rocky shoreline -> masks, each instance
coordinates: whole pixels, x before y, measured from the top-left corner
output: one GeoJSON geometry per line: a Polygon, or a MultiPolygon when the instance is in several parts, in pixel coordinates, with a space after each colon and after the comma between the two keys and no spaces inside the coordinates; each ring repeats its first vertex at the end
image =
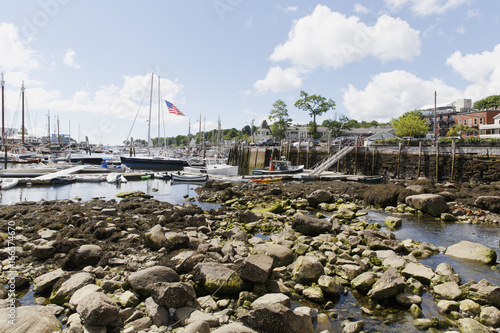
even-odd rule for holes
{"type": "Polygon", "coordinates": [[[394,312],[412,315],[405,331],[452,332],[493,332],[500,327],[500,287],[488,281],[462,281],[449,264],[441,263],[434,270],[418,261],[440,253],[497,267],[496,252],[480,244],[457,240],[457,244],[444,248],[411,240],[397,241],[392,233],[380,231],[381,225],[360,219],[370,209],[383,209],[394,214],[383,222],[387,228],[402,228],[398,214],[426,214],[449,223],[500,223],[499,184],[437,184],[423,179],[411,182],[374,185],[346,182],[275,183],[271,184],[208,182],[197,190],[199,201],[218,203],[220,208],[204,211],[188,198],[182,206],[159,201],[139,193],[125,193],[122,200],[93,200],[82,202],[69,200],[26,202],[0,207],[2,226],[2,284],[8,286],[0,288],[0,331],[5,332],[169,332],[337,332],[391,331],[391,325],[399,320],[394,312]],[[335,310],[339,299],[352,293],[367,301],[346,317],[335,310]],[[31,285],[36,292],[35,303],[42,306],[22,306],[13,296],[26,291],[31,285]],[[422,298],[431,294],[439,314],[431,317],[425,315],[422,298]],[[376,328],[366,324],[368,320],[381,322],[376,328]]]}

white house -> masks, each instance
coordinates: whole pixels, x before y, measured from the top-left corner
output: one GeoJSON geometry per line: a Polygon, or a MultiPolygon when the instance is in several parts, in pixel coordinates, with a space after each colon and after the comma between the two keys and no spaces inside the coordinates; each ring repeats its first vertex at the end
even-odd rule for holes
{"type": "Polygon", "coordinates": [[[487,124],[479,125],[479,137],[482,138],[491,138],[500,139],[500,114],[498,114],[492,118],[494,119],[494,124],[487,124]]]}

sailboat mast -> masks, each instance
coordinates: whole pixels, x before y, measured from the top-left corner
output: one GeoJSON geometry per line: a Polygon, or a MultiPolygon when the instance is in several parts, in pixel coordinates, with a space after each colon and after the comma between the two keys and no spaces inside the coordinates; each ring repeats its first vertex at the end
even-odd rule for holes
{"type": "Polygon", "coordinates": [[[190,154],[190,118],[189,120],[188,131],[188,135],[187,146],[188,154],[190,154]]]}
{"type": "Polygon", "coordinates": [[[25,92],[24,94],[25,89],[24,84],[24,80],[22,83],[22,90],[21,88],[22,94],[22,143],[24,147],[25,141],[25,92]]]}
{"type": "Polygon", "coordinates": [[[151,82],[150,101],[149,113],[148,130],[148,152],[151,145],[151,121],[152,103],[153,89],[153,85],[154,73],[152,73],[151,78],[151,82]]]}
{"type": "Polygon", "coordinates": [[[48,109],[48,115],[47,113],[48,121],[48,138],[49,154],[51,151],[51,142],[50,125],[50,112],[48,109]]]}
{"type": "Polygon", "coordinates": [[[160,88],[160,76],[158,76],[158,138],[157,143],[159,147],[160,145],[160,128],[161,110],[161,106],[160,99],[161,101],[160,95],[161,97],[160,88]]]}
{"type": "Polygon", "coordinates": [[[4,74],[2,71],[1,76],[1,85],[2,103],[2,144],[5,145],[5,111],[4,92],[4,88],[5,84],[4,79],[4,74]]]}

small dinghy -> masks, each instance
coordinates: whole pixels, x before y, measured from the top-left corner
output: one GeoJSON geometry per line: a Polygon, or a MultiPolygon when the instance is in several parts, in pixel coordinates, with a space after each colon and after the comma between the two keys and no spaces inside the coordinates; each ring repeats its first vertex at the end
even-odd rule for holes
{"type": "Polygon", "coordinates": [[[106,179],[108,183],[118,184],[127,182],[127,180],[122,174],[113,172],[108,175],[106,179]]]}
{"type": "Polygon", "coordinates": [[[5,179],[1,179],[0,186],[1,189],[4,190],[9,189],[15,187],[18,183],[18,179],[12,178],[3,178],[5,179]]]}
{"type": "Polygon", "coordinates": [[[205,174],[195,174],[191,175],[185,174],[171,174],[170,176],[172,181],[176,181],[193,182],[202,182],[207,180],[209,175],[205,174]]]}

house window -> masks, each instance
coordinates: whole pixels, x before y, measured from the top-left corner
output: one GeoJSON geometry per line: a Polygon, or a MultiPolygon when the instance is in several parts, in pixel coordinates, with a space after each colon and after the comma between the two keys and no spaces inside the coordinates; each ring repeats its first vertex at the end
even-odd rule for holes
{"type": "Polygon", "coordinates": [[[467,125],[467,119],[464,119],[463,124],[466,125],[467,125]]]}
{"type": "Polygon", "coordinates": [[[458,123],[461,124],[462,124],[462,120],[459,120],[458,123]]]}
{"type": "Polygon", "coordinates": [[[480,124],[484,124],[484,118],[480,118],[480,124]]]}
{"type": "Polygon", "coordinates": [[[477,118],[474,118],[474,125],[477,125],[477,118]]]}

